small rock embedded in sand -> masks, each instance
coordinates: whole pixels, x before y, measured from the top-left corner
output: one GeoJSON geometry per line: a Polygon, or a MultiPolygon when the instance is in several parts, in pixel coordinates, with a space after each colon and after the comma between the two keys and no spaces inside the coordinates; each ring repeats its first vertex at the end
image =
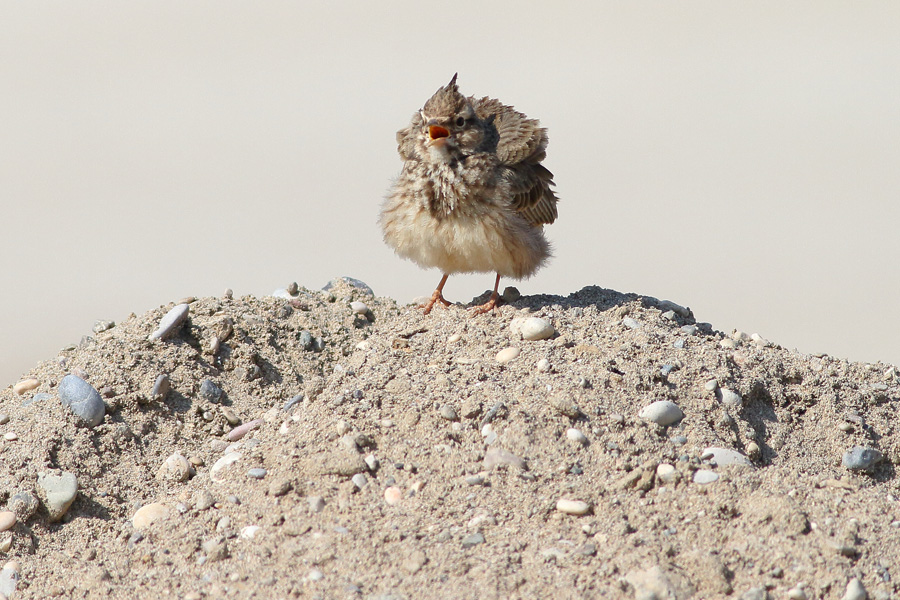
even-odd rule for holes
{"type": "Polygon", "coordinates": [[[22,395],[26,392],[37,388],[41,384],[38,380],[34,378],[28,378],[20,381],[16,383],[13,387],[13,391],[18,395],[22,395]]]}
{"type": "Polygon", "coordinates": [[[709,447],[704,450],[701,455],[701,459],[708,460],[712,464],[719,466],[735,465],[748,466],[753,466],[753,463],[745,456],[739,452],[730,449],[715,447],[709,447]]]}
{"type": "Polygon", "coordinates": [[[163,340],[171,335],[179,326],[183,324],[187,317],[189,312],[189,305],[186,303],[178,304],[168,311],[166,315],[161,319],[157,330],[150,334],[148,340],[163,340]]]}
{"type": "Polygon", "coordinates": [[[168,517],[170,510],[165,504],[159,503],[152,503],[144,506],[137,510],[133,516],[132,521],[134,528],[139,530],[147,528],[155,522],[168,517]]]}
{"type": "Polygon", "coordinates": [[[17,517],[15,513],[11,511],[2,511],[0,514],[0,532],[7,531],[15,525],[17,521],[17,517]]]}
{"type": "Polygon", "coordinates": [[[853,471],[870,471],[882,460],[883,456],[879,451],[872,448],[864,447],[855,447],[843,454],[842,461],[842,465],[846,468],[853,471]]]}
{"type": "Polygon", "coordinates": [[[579,429],[573,428],[569,428],[566,433],[567,439],[578,444],[583,445],[588,445],[588,439],[579,429]]]}
{"type": "Polygon", "coordinates": [[[19,521],[25,522],[35,514],[39,507],[39,501],[34,495],[26,491],[14,493],[7,502],[7,507],[15,513],[19,521]]]}
{"type": "Polygon", "coordinates": [[[192,469],[190,464],[186,458],[178,453],[173,453],[164,461],[157,472],[156,478],[160,480],[179,482],[183,482],[190,478],[192,469]]]}
{"type": "Polygon", "coordinates": [[[580,516],[587,514],[591,509],[591,505],[583,501],[561,498],[557,501],[556,508],[557,510],[566,514],[580,516]]]}
{"type": "Polygon", "coordinates": [[[536,317],[531,317],[522,319],[514,319],[510,325],[510,329],[514,332],[520,334],[523,339],[530,341],[536,341],[546,339],[552,337],[556,332],[549,320],[536,317]]]}
{"type": "Polygon", "coordinates": [[[447,341],[448,343],[452,344],[458,342],[462,339],[462,335],[458,333],[457,333],[450,335],[447,341]]]}
{"type": "Polygon", "coordinates": [[[320,513],[324,509],[326,504],[324,499],[320,496],[316,495],[317,496],[310,496],[307,500],[309,511],[313,513],[320,513]]]}
{"type": "Polygon", "coordinates": [[[59,475],[47,474],[38,474],[38,491],[43,500],[51,522],[59,521],[66,513],[77,495],[78,485],[76,474],[68,472],[63,472],[59,475]]]}
{"type": "Polygon", "coordinates": [[[441,417],[446,420],[455,422],[459,420],[459,417],[455,409],[452,406],[444,404],[441,408],[439,412],[441,417]]]}
{"type": "Polygon", "coordinates": [[[673,483],[679,479],[679,473],[673,465],[666,463],[662,463],[657,466],[656,473],[656,477],[665,484],[673,483]]]}
{"type": "Polygon", "coordinates": [[[164,401],[170,390],[170,381],[167,374],[164,373],[159,375],[156,379],[149,395],[151,400],[158,402],[164,401]]]}
{"type": "Polygon", "coordinates": [[[259,427],[263,421],[259,419],[257,419],[236,427],[226,434],[226,439],[233,442],[241,439],[249,432],[259,427]]]}
{"type": "Polygon", "coordinates": [[[17,583],[20,578],[18,563],[14,561],[8,561],[0,571],[0,592],[3,598],[11,599],[14,595],[17,583]]]}
{"type": "Polygon", "coordinates": [[[224,481],[219,476],[220,473],[228,467],[238,461],[243,456],[238,452],[232,451],[219,458],[210,469],[209,474],[211,480],[218,482],[224,481]]]}
{"type": "Polygon", "coordinates": [[[470,548],[477,545],[484,543],[485,541],[483,534],[479,533],[475,533],[468,536],[462,540],[461,544],[463,548],[470,548]]]}
{"type": "Polygon", "coordinates": [[[854,577],[847,584],[844,595],[842,596],[841,600],[865,600],[869,597],[867,591],[862,584],[859,579],[854,577]]]}
{"type": "Polygon", "coordinates": [[[352,477],[351,480],[356,487],[361,490],[368,484],[368,480],[363,473],[358,473],[352,477]]]}
{"type": "Polygon", "coordinates": [[[485,454],[483,461],[483,465],[486,470],[492,470],[496,465],[504,464],[512,466],[523,470],[527,469],[526,461],[519,457],[505,450],[498,448],[490,448],[485,454]]]}
{"type": "Polygon", "coordinates": [[[719,475],[713,471],[708,470],[704,469],[696,470],[693,477],[693,482],[697,484],[704,485],[715,482],[719,479],[719,475]]]}
{"type": "Polygon", "coordinates": [[[684,417],[683,411],[675,404],[670,401],[663,400],[652,403],[641,410],[638,416],[642,419],[650,421],[662,426],[668,426],[680,420],[684,417]]]}
{"type": "Polygon", "coordinates": [[[622,325],[629,329],[636,329],[640,327],[640,323],[634,319],[630,317],[625,317],[622,321],[622,325]]]}
{"type": "Polygon", "coordinates": [[[91,428],[102,422],[105,414],[105,404],[96,389],[79,376],[69,374],[62,378],[58,388],[58,394],[63,405],[68,406],[73,413],[87,423],[91,428]]]}
{"type": "Polygon", "coordinates": [[[512,347],[508,347],[498,352],[496,356],[496,361],[501,364],[505,364],[513,360],[518,357],[521,351],[519,348],[512,347]]]}
{"type": "Polygon", "coordinates": [[[402,492],[399,487],[393,486],[387,487],[384,492],[384,497],[387,504],[391,505],[395,505],[399,503],[402,498],[402,492]]]}
{"type": "Polygon", "coordinates": [[[8,432],[4,434],[4,440],[9,441],[15,441],[19,438],[18,437],[17,433],[13,432],[8,432]]]}
{"type": "Polygon", "coordinates": [[[198,396],[203,400],[210,403],[219,403],[225,393],[221,388],[212,381],[208,379],[204,379],[201,383],[198,393],[198,396]]]}
{"type": "Polygon", "coordinates": [[[252,478],[260,480],[266,477],[268,471],[264,468],[255,467],[248,470],[247,475],[252,478]]]}
{"type": "Polygon", "coordinates": [[[722,404],[727,408],[738,412],[743,406],[742,396],[736,392],[727,388],[720,388],[717,392],[717,396],[722,404]]]}
{"type": "Polygon", "coordinates": [[[552,371],[552,366],[549,360],[545,358],[541,358],[536,365],[537,370],[542,373],[548,373],[552,371]]]}

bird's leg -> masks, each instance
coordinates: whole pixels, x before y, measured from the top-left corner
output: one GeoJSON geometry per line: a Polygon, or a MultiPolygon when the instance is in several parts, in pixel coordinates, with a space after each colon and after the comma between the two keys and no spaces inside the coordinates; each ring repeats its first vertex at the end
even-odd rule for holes
{"type": "Polygon", "coordinates": [[[497,307],[499,298],[498,289],[501,275],[498,273],[496,277],[494,289],[489,300],[485,304],[478,306],[473,309],[473,315],[483,314],[489,312],[497,307]]]}
{"type": "Polygon", "coordinates": [[[440,302],[443,306],[448,307],[451,303],[444,298],[442,294],[442,289],[448,278],[449,274],[444,274],[439,284],[428,302],[421,306],[424,310],[424,315],[429,314],[436,303],[440,302]]]}

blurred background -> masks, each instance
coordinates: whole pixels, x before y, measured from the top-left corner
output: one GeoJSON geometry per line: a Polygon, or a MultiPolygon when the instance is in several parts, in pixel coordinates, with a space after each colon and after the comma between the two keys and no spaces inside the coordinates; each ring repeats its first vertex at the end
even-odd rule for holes
{"type": "MultiPolygon", "coordinates": [[[[393,135],[455,71],[463,94],[493,96],[542,121],[551,134],[547,161],[561,198],[559,220],[546,230],[556,249],[552,265],[517,286],[522,292],[568,294],[589,284],[673,300],[724,332],[738,328],[791,348],[865,361],[900,362],[897,259],[900,246],[900,4],[893,2],[598,2],[585,6],[534,1],[427,3],[417,2],[16,2],[4,0],[0,29],[0,385],[12,384],[28,368],[89,333],[96,319],[122,319],[188,295],[264,295],[291,282],[317,289],[334,276],[349,275],[404,303],[433,290],[441,275],[399,259],[384,245],[376,222],[379,206],[401,166],[393,135]]],[[[451,277],[444,295],[465,302],[493,285],[492,274],[451,277]]]]}

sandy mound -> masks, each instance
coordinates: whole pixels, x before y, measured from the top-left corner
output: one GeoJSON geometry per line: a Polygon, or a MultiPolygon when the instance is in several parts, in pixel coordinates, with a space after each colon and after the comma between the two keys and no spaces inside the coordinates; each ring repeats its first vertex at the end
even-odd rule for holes
{"type": "MultiPolygon", "coordinates": [[[[294,298],[188,298],[189,316],[164,339],[148,340],[173,304],[99,331],[23,376],[36,380],[0,391],[0,478],[3,500],[18,521],[0,536],[1,555],[17,562],[20,578],[12,598],[548,598],[864,598],[889,598],[894,591],[900,541],[895,462],[900,460],[900,434],[897,430],[898,371],[892,367],[802,355],[746,335],[724,335],[673,303],[591,287],[567,296],[523,296],[494,314],[471,318],[461,305],[423,317],[420,312],[341,281],[328,292],[299,290],[294,298]],[[90,384],[104,402],[102,422],[92,427],[60,401],[60,381],[70,373],[90,384]],[[64,494],[48,485],[67,472],[77,477],[78,494],[66,512],[64,494]]],[[[0,593],[14,584],[9,568],[0,578],[0,593]]]]}

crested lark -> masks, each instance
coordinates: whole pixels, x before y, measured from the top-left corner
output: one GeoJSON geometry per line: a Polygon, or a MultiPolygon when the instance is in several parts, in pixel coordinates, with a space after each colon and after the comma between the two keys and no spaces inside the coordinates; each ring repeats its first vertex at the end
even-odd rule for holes
{"type": "Polygon", "coordinates": [[[437,302],[449,306],[441,291],[451,273],[496,272],[496,279],[492,295],[487,303],[474,309],[476,314],[487,312],[496,306],[501,275],[518,279],[529,277],[552,255],[541,226],[554,222],[557,216],[557,198],[552,190],[552,173],[541,165],[548,141],[546,130],[533,120],[494,99],[465,97],[458,91],[455,74],[448,84],[440,88],[413,117],[409,125],[397,133],[398,151],[404,163],[400,176],[382,207],[380,219],[385,242],[401,256],[412,260],[422,267],[438,267],[444,275],[424,309],[426,315],[437,302]]]}

